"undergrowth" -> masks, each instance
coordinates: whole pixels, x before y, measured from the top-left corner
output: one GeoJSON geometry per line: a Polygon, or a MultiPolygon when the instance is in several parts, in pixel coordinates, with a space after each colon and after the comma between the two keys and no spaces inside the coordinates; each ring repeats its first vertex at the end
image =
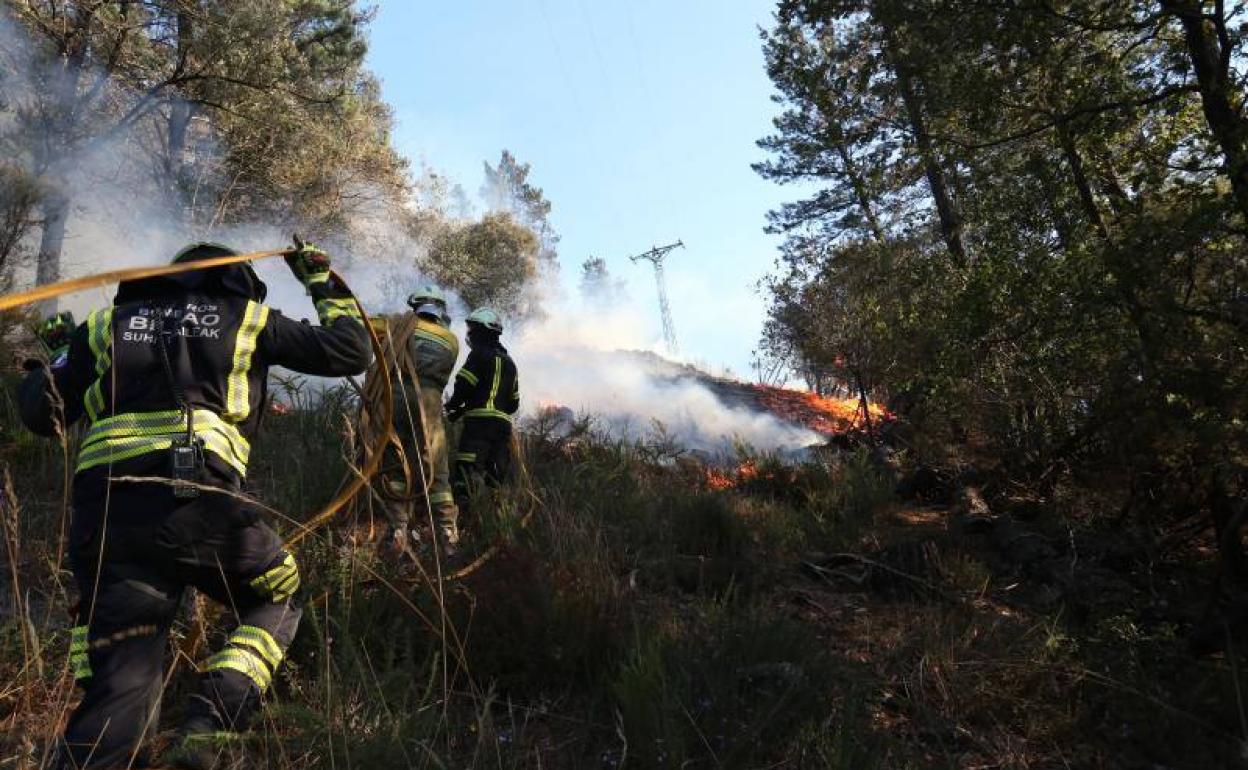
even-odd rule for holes
{"type": "MultiPolygon", "coordinates": [[[[1014,602],[1011,576],[988,555],[951,538],[935,511],[920,525],[907,525],[891,479],[866,452],[819,456],[797,465],[741,449],[721,478],[665,440],[631,442],[612,437],[586,420],[558,433],[533,425],[520,442],[523,472],[496,494],[480,494],[465,521],[472,553],[494,549],[483,567],[443,586],[379,556],[380,517],[367,498],[297,549],[305,579],[303,624],[255,730],[237,749],[257,766],[283,768],[826,768],[1227,766],[1239,752],[1235,687],[1226,662],[1197,662],[1178,653],[1173,627],[1140,622],[1130,606],[1072,625],[1059,606],[1014,602]]],[[[38,768],[74,696],[67,666],[67,609],[74,599],[58,542],[62,516],[63,458],[59,444],[35,440],[17,429],[12,403],[0,396],[1,460],[11,475],[20,516],[11,509],[0,632],[0,767],[38,768]]],[[[288,414],[270,414],[256,445],[248,491],[291,518],[272,522],[285,532],[334,494],[347,469],[353,400],[346,390],[314,395],[291,383],[282,397],[297,407],[288,414]]],[[[193,675],[185,657],[203,659],[216,637],[195,648],[191,603],[174,636],[179,647],[158,740],[167,739],[193,675]]]]}

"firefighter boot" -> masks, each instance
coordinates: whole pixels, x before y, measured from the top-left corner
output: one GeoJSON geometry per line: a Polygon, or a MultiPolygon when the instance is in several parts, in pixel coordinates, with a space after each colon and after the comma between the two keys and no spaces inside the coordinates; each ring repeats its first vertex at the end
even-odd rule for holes
{"type": "Polygon", "coordinates": [[[161,766],[183,770],[224,770],[243,767],[241,734],[225,729],[217,708],[209,699],[199,695],[191,695],[187,715],[178,732],[178,736],[161,757],[161,766]]]}

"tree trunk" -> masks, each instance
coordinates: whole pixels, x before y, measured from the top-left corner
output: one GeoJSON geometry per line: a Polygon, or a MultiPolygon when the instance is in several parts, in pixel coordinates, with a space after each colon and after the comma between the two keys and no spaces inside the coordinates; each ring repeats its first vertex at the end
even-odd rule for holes
{"type": "Polygon", "coordinates": [[[1231,54],[1224,35],[1226,21],[1225,12],[1220,2],[1212,21],[1205,16],[1202,2],[1198,0],[1161,0],[1161,7],[1179,19],[1184,30],[1187,51],[1193,65],[1202,100],[1203,111],[1208,125],[1224,155],[1226,173],[1229,178],[1237,207],[1243,216],[1248,220],[1248,122],[1240,114],[1230,74],[1231,54]]]}
{"type": "Polygon", "coordinates": [[[884,20],[879,21],[884,27],[886,41],[885,54],[893,69],[913,136],[923,165],[924,171],[937,212],[941,233],[956,267],[964,267],[968,261],[962,234],[962,222],[955,205],[944,170],[937,155],[913,74],[904,62],[904,55],[899,50],[893,29],[884,20]]]}
{"type": "MultiPolygon", "coordinates": [[[[186,152],[188,131],[194,112],[193,106],[187,100],[176,97],[169,101],[169,114],[167,118],[168,144],[165,165],[166,183],[180,201],[187,195],[185,169],[187,163],[186,152]]],[[[179,70],[188,66],[194,30],[193,18],[189,13],[181,12],[177,14],[178,62],[177,66],[179,70]]]]}
{"type": "Polygon", "coordinates": [[[1079,152],[1074,137],[1065,123],[1058,123],[1057,134],[1080,199],[1090,223],[1095,227],[1103,239],[1108,240],[1108,228],[1097,204],[1079,152]]]}
{"type": "Polygon", "coordinates": [[[870,413],[870,403],[865,385],[862,377],[860,373],[855,373],[855,383],[860,402],[860,408],[863,414],[865,430],[869,441],[874,441],[874,431],[870,413]]]}
{"type": "Polygon", "coordinates": [[[194,110],[190,104],[179,99],[173,99],[169,105],[169,114],[167,119],[168,147],[164,165],[167,185],[180,199],[185,195],[185,176],[187,133],[194,110]]]}
{"type": "Polygon", "coordinates": [[[36,166],[47,189],[40,207],[43,218],[39,251],[37,256],[36,279],[38,285],[58,281],[61,273],[61,258],[70,206],[69,192],[62,171],[75,162],[74,153],[77,148],[72,138],[78,121],[79,89],[85,65],[90,27],[95,9],[78,3],[75,7],[72,26],[61,41],[61,63],[53,70],[49,92],[51,103],[45,105],[46,113],[41,128],[46,133],[38,153],[36,166]]]}
{"type": "Polygon", "coordinates": [[[35,282],[40,285],[55,282],[60,279],[60,261],[70,207],[69,200],[58,191],[49,193],[43,200],[40,207],[43,219],[35,282]]]}
{"type": "Polygon", "coordinates": [[[846,174],[849,179],[859,206],[875,240],[882,243],[886,240],[883,229],[874,210],[873,203],[866,182],[844,143],[837,140],[836,148],[846,174]]]}

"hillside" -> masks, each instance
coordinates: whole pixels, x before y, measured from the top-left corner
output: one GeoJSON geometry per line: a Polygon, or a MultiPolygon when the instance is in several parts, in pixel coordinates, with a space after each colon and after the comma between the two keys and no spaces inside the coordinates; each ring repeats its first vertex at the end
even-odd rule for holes
{"type": "MultiPolygon", "coordinates": [[[[807,429],[829,438],[863,428],[862,405],[856,398],[825,398],[806,391],[744,382],[730,378],[714,376],[692,365],[674,363],[654,353],[638,351],[618,351],[618,355],[630,359],[634,364],[661,379],[673,382],[692,382],[707,388],[728,408],[756,412],[765,412],[790,425],[807,429]]],[[[870,410],[871,419],[877,423],[888,414],[881,406],[872,403],[870,410]]]]}
{"type": "MultiPolygon", "coordinates": [[[[1133,559],[1125,543],[1091,526],[1074,529],[915,503],[896,496],[898,478],[860,452],[834,452],[797,466],[762,457],[744,458],[750,470],[721,476],[688,457],[673,463],[644,443],[623,442],[589,428],[574,436],[525,435],[521,471],[494,506],[479,500],[482,516],[466,520],[471,552],[485,559],[438,591],[435,565],[426,552],[421,566],[387,561],[376,546],[382,525],[366,499],[298,548],[305,573],[305,626],[273,691],[263,724],[231,753],[256,767],[664,768],[1226,767],[1238,759],[1237,712],[1225,662],[1188,657],[1176,643],[1200,575],[1183,551],[1150,565],[1133,559]]],[[[13,486],[5,501],[4,638],[0,672],[12,685],[0,693],[0,760],[13,767],[36,767],[74,697],[68,673],[66,604],[72,601],[58,538],[61,449],[17,435],[0,447],[13,486]]],[[[284,532],[331,494],[343,472],[339,431],[354,407],[345,393],[268,418],[248,492],[272,507],[271,519],[284,532]]],[[[190,603],[181,618],[158,741],[170,734],[195,661],[219,640],[200,636],[201,605],[190,603]]]]}

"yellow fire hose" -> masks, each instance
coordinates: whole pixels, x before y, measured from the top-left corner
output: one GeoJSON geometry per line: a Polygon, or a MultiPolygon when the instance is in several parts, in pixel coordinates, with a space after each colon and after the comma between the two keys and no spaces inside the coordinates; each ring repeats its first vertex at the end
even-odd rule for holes
{"type": "MultiPolygon", "coordinates": [[[[376,423],[380,430],[374,429],[376,443],[362,468],[331,502],[301,525],[287,540],[287,545],[292,546],[329,521],[361,491],[378,471],[392,434],[393,392],[383,346],[363,306],[339,274],[333,275],[351,295],[367,329],[373,353],[379,367],[378,386],[381,398],[376,423]]],[[[219,257],[154,267],[117,270],[35,287],[29,290],[0,297],[0,312],[73,293],[122,282],[173,275],[290,255],[296,252],[292,248],[219,257]]]]}
{"type": "MultiPolygon", "coordinates": [[[[373,354],[379,367],[371,395],[379,395],[380,409],[376,411],[371,432],[375,441],[366,457],[366,462],[334,499],[299,527],[287,540],[287,545],[292,546],[327,523],[367,486],[379,470],[393,438],[394,393],[385,348],[370,318],[352,291],[352,295],[368,332],[373,354]]],[[[36,287],[26,291],[0,296],[0,312],[68,294],[128,281],[179,274],[294,254],[293,248],[249,253],[153,267],[115,270],[36,287]]],[[[446,579],[461,579],[477,569],[495,554],[498,544],[494,544],[470,564],[448,575],[446,579]]],[[[333,273],[343,286],[348,286],[339,274],[333,273]]],[[[527,524],[532,511],[520,524],[527,524]]]]}

